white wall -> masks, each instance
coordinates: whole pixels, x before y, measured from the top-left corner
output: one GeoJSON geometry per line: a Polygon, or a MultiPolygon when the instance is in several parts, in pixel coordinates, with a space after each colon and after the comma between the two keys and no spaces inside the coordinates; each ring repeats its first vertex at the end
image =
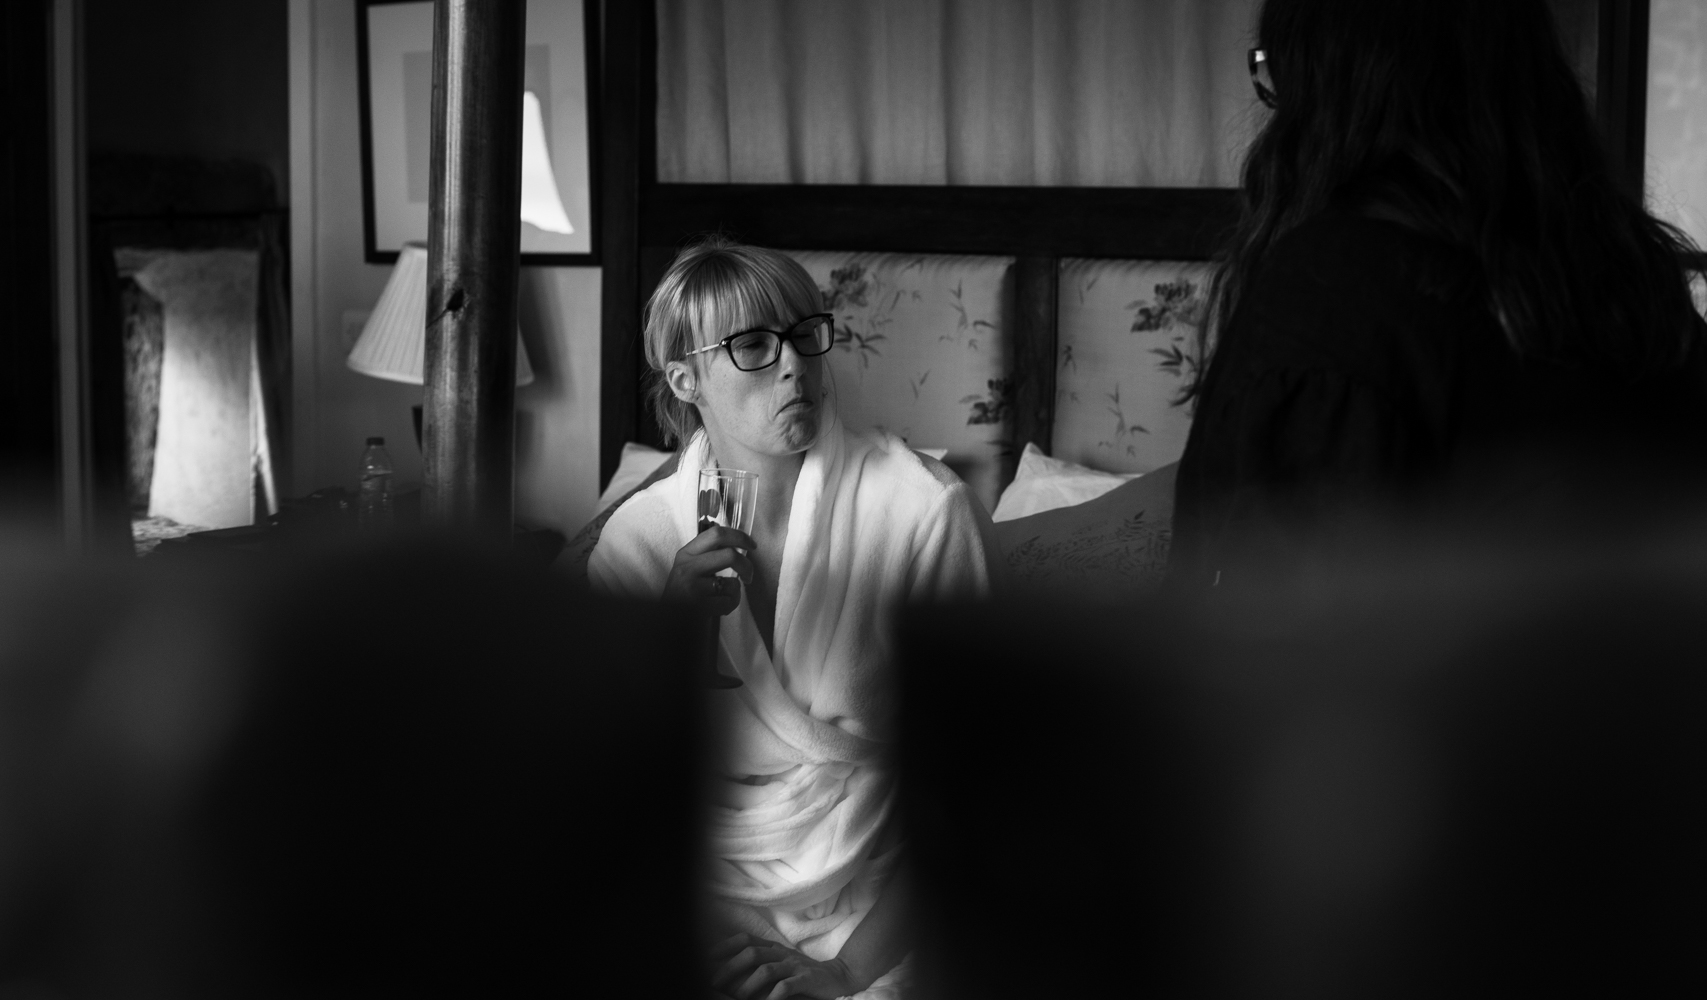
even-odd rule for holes
{"type": "MultiPolygon", "coordinates": [[[[292,280],[295,480],[290,493],[299,496],[330,485],[353,489],[365,437],[384,435],[403,485],[420,483],[422,463],[411,425],[410,406],[420,402],[421,390],[352,373],[343,362],[364,318],[383,290],[389,266],[364,264],[355,0],[290,0],[290,60],[292,280]]],[[[517,392],[517,520],[573,533],[591,516],[597,495],[600,273],[598,268],[528,268],[523,270],[518,305],[523,338],[537,378],[517,392]]]]}

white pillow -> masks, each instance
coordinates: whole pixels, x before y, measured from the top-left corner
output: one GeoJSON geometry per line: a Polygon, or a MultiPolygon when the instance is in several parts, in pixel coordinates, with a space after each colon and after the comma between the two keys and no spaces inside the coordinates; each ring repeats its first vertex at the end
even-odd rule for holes
{"type": "Polygon", "coordinates": [[[633,442],[627,442],[624,446],[619,465],[606,488],[597,501],[595,516],[623,497],[640,484],[671,456],[673,452],[663,451],[633,442]]]}
{"type": "Polygon", "coordinates": [[[1013,482],[1002,493],[991,520],[998,522],[1015,519],[1045,511],[1078,504],[1094,499],[1135,478],[1142,473],[1122,474],[1104,472],[1074,463],[1049,457],[1031,443],[1027,443],[1020,459],[1013,482]]]}

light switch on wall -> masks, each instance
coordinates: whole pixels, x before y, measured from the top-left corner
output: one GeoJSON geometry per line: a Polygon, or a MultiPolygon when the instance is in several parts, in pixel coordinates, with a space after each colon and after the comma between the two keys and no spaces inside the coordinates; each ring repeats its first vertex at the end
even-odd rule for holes
{"type": "Polygon", "coordinates": [[[343,350],[346,355],[352,350],[360,336],[367,321],[371,314],[371,310],[347,310],[342,313],[342,338],[343,350]]]}

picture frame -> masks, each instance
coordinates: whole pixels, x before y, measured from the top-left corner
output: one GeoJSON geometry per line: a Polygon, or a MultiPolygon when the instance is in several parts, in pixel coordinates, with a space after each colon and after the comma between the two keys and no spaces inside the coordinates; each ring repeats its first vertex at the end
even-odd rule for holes
{"type": "MultiPolygon", "coordinates": [[[[597,83],[599,43],[598,0],[527,0],[523,119],[522,266],[593,266],[599,264],[597,83]]],[[[365,261],[393,265],[404,242],[426,241],[429,209],[433,0],[357,0],[357,38],[365,261]]]]}

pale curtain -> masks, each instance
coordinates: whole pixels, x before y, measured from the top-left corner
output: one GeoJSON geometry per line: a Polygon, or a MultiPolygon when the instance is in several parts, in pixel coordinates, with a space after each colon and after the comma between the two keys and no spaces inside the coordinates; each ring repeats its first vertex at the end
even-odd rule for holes
{"type": "Polygon", "coordinates": [[[1244,62],[1254,31],[1255,0],[658,0],[658,175],[665,182],[1233,187],[1242,148],[1263,109],[1255,102],[1244,62]]]}
{"type": "Polygon", "coordinates": [[[1707,247],[1707,4],[1697,0],[1655,0],[1650,9],[1649,79],[1646,127],[1646,176],[1649,205],[1656,213],[1681,227],[1700,244],[1707,247]]]}

